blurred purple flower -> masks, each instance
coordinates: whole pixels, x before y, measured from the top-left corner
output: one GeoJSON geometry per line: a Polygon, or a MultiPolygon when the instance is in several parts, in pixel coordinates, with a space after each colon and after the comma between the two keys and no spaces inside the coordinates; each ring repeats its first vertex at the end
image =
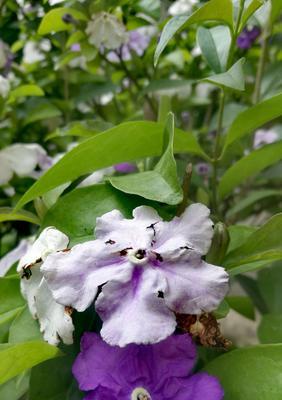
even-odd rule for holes
{"type": "Polygon", "coordinates": [[[198,175],[203,176],[205,177],[209,175],[210,171],[210,167],[209,164],[202,162],[203,163],[199,163],[195,165],[196,171],[198,175]]]}
{"type": "Polygon", "coordinates": [[[75,43],[71,46],[71,50],[74,52],[79,52],[81,51],[81,47],[79,43],[75,43]]]}
{"type": "Polygon", "coordinates": [[[115,171],[121,173],[131,173],[136,171],[136,165],[132,163],[127,162],[123,162],[123,163],[116,164],[114,167],[115,171]]]}
{"type": "Polygon", "coordinates": [[[204,373],[191,374],[196,358],[196,349],[189,335],[172,336],[155,345],[137,345],[131,344],[124,348],[108,345],[95,333],[85,333],[82,338],[81,345],[81,352],[78,356],[73,366],[73,372],[79,384],[80,389],[89,392],[83,400],[142,400],[222,400],[224,393],[216,377],[204,373]]]}
{"type": "Polygon", "coordinates": [[[256,26],[255,26],[251,28],[244,28],[244,29],[241,33],[237,39],[237,45],[239,48],[244,50],[248,49],[252,46],[254,42],[260,34],[260,28],[256,26]]]}
{"type": "Polygon", "coordinates": [[[84,311],[95,300],[96,310],[103,321],[101,335],[109,344],[123,346],[132,343],[157,343],[173,333],[176,327],[175,313],[198,314],[216,309],[228,290],[228,275],[223,268],[206,263],[201,257],[208,252],[213,234],[213,224],[209,217],[210,210],[202,204],[191,204],[180,217],[176,217],[169,222],[164,222],[153,208],[145,206],[138,207],[133,210],[133,219],[125,219],[117,209],[97,217],[95,233],[97,239],[74,246],[70,251],[53,253],[45,260],[41,269],[56,301],[61,304],[71,306],[79,311],[84,311]]]}
{"type": "Polygon", "coordinates": [[[253,147],[256,149],[266,144],[270,144],[278,140],[279,137],[276,131],[269,129],[270,130],[262,129],[261,129],[256,131],[254,139],[253,147]]]}

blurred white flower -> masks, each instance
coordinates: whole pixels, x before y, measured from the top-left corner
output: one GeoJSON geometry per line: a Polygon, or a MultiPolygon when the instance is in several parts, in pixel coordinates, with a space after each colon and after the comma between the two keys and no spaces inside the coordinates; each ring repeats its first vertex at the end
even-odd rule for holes
{"type": "Polygon", "coordinates": [[[18,143],[7,147],[0,151],[0,168],[1,172],[0,179],[0,185],[7,184],[13,176],[15,174],[20,177],[30,177],[37,178],[40,172],[36,171],[36,167],[39,166],[43,170],[47,169],[51,165],[50,162],[51,162],[45,150],[39,145],[34,143],[32,144],[24,144],[18,143]]]}
{"type": "Polygon", "coordinates": [[[170,6],[168,11],[170,15],[175,16],[183,14],[190,13],[192,10],[194,5],[198,3],[198,0],[180,0],[176,1],[170,6]]]}
{"type": "Polygon", "coordinates": [[[26,64],[32,64],[36,62],[40,62],[40,61],[44,60],[45,56],[44,55],[40,50],[37,42],[33,41],[27,41],[27,42],[24,47],[23,52],[23,62],[26,64]]]}
{"type": "Polygon", "coordinates": [[[9,80],[4,77],[0,75],[0,95],[2,98],[6,98],[8,96],[10,89],[10,85],[9,80]]]}
{"type": "Polygon", "coordinates": [[[53,227],[49,227],[44,229],[35,242],[30,246],[25,254],[20,260],[17,270],[22,275],[21,284],[21,291],[23,296],[27,301],[29,309],[33,317],[39,320],[40,328],[45,340],[54,345],[58,345],[60,338],[66,344],[71,344],[73,340],[72,336],[74,328],[70,314],[67,308],[57,303],[54,299],[40,270],[42,263],[49,255],[58,251],[66,249],[69,241],[67,236],[53,227]]]}
{"type": "Polygon", "coordinates": [[[116,49],[127,42],[128,38],[128,34],[124,25],[113,15],[105,12],[101,12],[92,16],[92,20],[88,23],[86,31],[89,37],[89,42],[99,48],[103,46],[109,49],[116,49]]]}
{"type": "Polygon", "coordinates": [[[277,132],[272,129],[267,130],[265,129],[260,129],[256,131],[254,139],[253,147],[256,149],[261,147],[266,144],[270,144],[278,140],[279,138],[279,136],[277,132]]]}

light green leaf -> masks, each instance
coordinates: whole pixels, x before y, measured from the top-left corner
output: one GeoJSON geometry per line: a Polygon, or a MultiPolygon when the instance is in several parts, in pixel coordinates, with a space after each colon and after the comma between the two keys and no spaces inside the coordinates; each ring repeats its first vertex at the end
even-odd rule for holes
{"type": "Polygon", "coordinates": [[[10,345],[0,344],[0,384],[4,383],[15,376],[32,367],[44,361],[52,358],[57,357],[62,355],[61,351],[56,347],[48,344],[42,341],[35,341],[31,342],[20,343],[15,345],[10,345]]]}
{"type": "Polygon", "coordinates": [[[228,304],[231,308],[247,318],[254,320],[255,316],[255,312],[254,305],[250,298],[245,296],[227,296],[226,300],[228,304]]]}
{"type": "Polygon", "coordinates": [[[226,135],[226,139],[225,143],[224,150],[235,141],[248,134],[252,132],[266,123],[282,115],[282,93],[277,95],[258,104],[239,114],[233,122],[228,131],[226,135]]]}
{"type": "Polygon", "coordinates": [[[270,314],[271,313],[277,314],[282,312],[282,293],[281,289],[282,285],[282,265],[281,261],[277,261],[268,268],[262,269],[264,270],[259,271],[257,281],[258,287],[263,298],[267,306],[270,314]]]}
{"type": "Polygon", "coordinates": [[[86,120],[82,121],[74,121],[70,123],[65,127],[61,128],[58,128],[53,132],[47,135],[45,141],[59,137],[73,136],[84,137],[90,137],[99,132],[101,132],[111,128],[113,126],[111,123],[101,120],[86,120]]]}
{"type": "Polygon", "coordinates": [[[267,189],[263,190],[259,190],[248,193],[248,196],[245,198],[236,202],[235,206],[232,207],[228,210],[227,215],[228,218],[239,213],[245,209],[253,205],[254,204],[258,204],[259,201],[269,197],[273,197],[277,196],[282,197],[282,191],[278,190],[270,189],[267,189]]]}
{"type": "Polygon", "coordinates": [[[225,71],[231,41],[231,37],[229,28],[225,26],[218,26],[210,29],[207,29],[203,27],[199,27],[197,31],[197,40],[203,54],[207,62],[214,72],[219,73],[225,71]]]}
{"type": "Polygon", "coordinates": [[[26,371],[16,377],[11,379],[0,386],[0,398],[4,400],[19,400],[23,398],[24,394],[26,394],[28,390],[29,386],[29,379],[30,371],[26,371]]]}
{"type": "Polygon", "coordinates": [[[27,124],[41,120],[58,117],[61,116],[62,112],[53,104],[49,102],[45,101],[45,102],[40,103],[28,111],[27,115],[24,121],[24,124],[27,125],[27,124]]]}
{"type": "Polygon", "coordinates": [[[244,91],[245,89],[245,79],[243,69],[243,65],[246,59],[242,58],[239,60],[226,72],[208,77],[202,80],[205,82],[208,82],[225,89],[231,89],[240,91],[244,91]]]}
{"type": "Polygon", "coordinates": [[[239,32],[243,29],[250,17],[254,14],[257,9],[261,7],[264,3],[264,1],[262,0],[252,0],[248,5],[244,11],[242,16],[241,23],[239,27],[239,32]]]}
{"type": "Polygon", "coordinates": [[[271,21],[274,22],[279,16],[282,10],[282,4],[281,0],[271,0],[272,5],[271,12],[271,21]]]}
{"type": "Polygon", "coordinates": [[[6,342],[8,341],[9,331],[11,325],[13,321],[20,312],[22,311],[23,307],[19,307],[10,311],[0,314],[0,341],[1,343],[6,342]]]}
{"type": "Polygon", "coordinates": [[[60,7],[49,11],[43,18],[38,29],[38,34],[43,35],[50,33],[62,31],[71,29],[73,26],[73,24],[63,22],[63,15],[67,14],[71,15],[75,19],[85,21],[87,21],[87,16],[80,11],[70,8],[64,7],[60,7]]]}
{"type": "Polygon", "coordinates": [[[171,112],[168,117],[164,131],[164,152],[160,160],[155,167],[153,171],[149,171],[117,177],[113,177],[109,178],[110,183],[117,189],[126,193],[139,195],[147,199],[161,202],[173,205],[180,203],[182,201],[183,195],[181,187],[178,180],[176,165],[173,153],[174,125],[174,117],[171,112]]]}
{"type": "Polygon", "coordinates": [[[169,41],[180,28],[184,29],[191,25],[196,23],[200,23],[206,21],[219,21],[220,23],[227,24],[233,32],[233,5],[231,0],[211,0],[197,10],[190,16],[177,16],[169,20],[165,26],[163,30],[158,44],[155,53],[154,60],[155,67],[161,54],[169,41]]]}
{"type": "Polygon", "coordinates": [[[23,306],[25,305],[25,302],[20,292],[20,284],[19,279],[15,279],[7,277],[5,278],[0,278],[0,314],[5,313],[23,306]]]}
{"type": "Polygon", "coordinates": [[[241,246],[228,253],[224,261],[224,265],[228,270],[245,264],[266,261],[273,261],[282,258],[282,237],[280,233],[282,229],[282,212],[271,217],[267,222],[248,237],[241,246]]]}
{"type": "Polygon", "coordinates": [[[205,366],[205,371],[218,377],[224,389],[225,394],[224,399],[229,400],[281,400],[282,386],[281,374],[282,364],[282,344],[273,344],[271,345],[260,345],[247,348],[238,349],[218,357],[214,360],[205,366]]]}
{"type": "Polygon", "coordinates": [[[186,87],[187,87],[187,91],[189,87],[190,88],[195,81],[191,80],[169,79],[162,79],[158,80],[154,80],[150,81],[148,85],[142,90],[142,93],[151,93],[158,92],[160,93],[165,92],[164,94],[174,93],[174,89],[176,93],[177,89],[182,89],[186,87]]]}
{"type": "Polygon", "coordinates": [[[215,311],[213,311],[213,314],[217,320],[218,319],[225,318],[229,312],[230,308],[228,302],[225,300],[223,300],[215,311]]]}
{"type": "Polygon", "coordinates": [[[266,314],[264,315],[263,315],[257,332],[259,339],[261,343],[282,343],[282,314],[266,314]]]}
{"type": "Polygon", "coordinates": [[[40,331],[38,323],[31,315],[28,306],[23,307],[17,314],[12,323],[9,330],[9,343],[28,342],[30,341],[43,340],[40,331]]]}
{"type": "Polygon", "coordinates": [[[232,225],[228,227],[228,228],[230,239],[228,250],[228,254],[229,253],[233,250],[241,246],[241,245],[251,234],[257,230],[257,227],[252,226],[240,225],[232,225]]]}
{"type": "Polygon", "coordinates": [[[44,91],[38,86],[34,84],[29,84],[25,85],[22,85],[18,87],[10,92],[9,103],[10,103],[14,101],[18,98],[22,97],[39,96],[44,96],[44,91]]]}
{"type": "Polygon", "coordinates": [[[219,193],[219,197],[222,199],[228,195],[232,192],[234,188],[241,184],[249,178],[257,174],[266,168],[274,164],[282,159],[282,141],[280,141],[275,143],[265,146],[255,151],[244,157],[232,165],[224,174],[221,178],[218,189],[219,193]]]}
{"type": "Polygon", "coordinates": [[[69,48],[74,44],[78,43],[83,39],[86,37],[85,33],[81,31],[76,30],[74,33],[69,36],[68,41],[67,39],[66,47],[69,48]]]}
{"type": "Polygon", "coordinates": [[[39,225],[40,221],[38,217],[34,214],[30,212],[24,210],[15,212],[12,208],[6,207],[0,207],[0,222],[11,221],[23,221],[28,222],[39,225]]]}
{"type": "MultiPolygon", "coordinates": [[[[31,200],[66,182],[72,181],[80,176],[121,162],[134,160],[146,157],[161,155],[163,125],[155,122],[141,121],[124,123],[84,141],[68,153],[57,163],[51,168],[26,192],[17,205],[17,210],[31,200]]],[[[176,129],[175,134],[174,151],[184,153],[196,154],[204,159],[208,159],[196,140],[192,134],[176,129]]]]}

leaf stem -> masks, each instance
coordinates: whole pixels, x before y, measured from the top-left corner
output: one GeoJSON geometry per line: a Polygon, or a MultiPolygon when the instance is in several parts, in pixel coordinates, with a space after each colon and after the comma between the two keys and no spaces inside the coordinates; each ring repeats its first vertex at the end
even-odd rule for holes
{"type": "Polygon", "coordinates": [[[226,69],[228,70],[231,66],[233,59],[236,42],[238,36],[242,18],[243,13],[244,9],[245,0],[240,0],[239,10],[237,19],[234,31],[231,35],[232,37],[228,57],[226,69]]]}

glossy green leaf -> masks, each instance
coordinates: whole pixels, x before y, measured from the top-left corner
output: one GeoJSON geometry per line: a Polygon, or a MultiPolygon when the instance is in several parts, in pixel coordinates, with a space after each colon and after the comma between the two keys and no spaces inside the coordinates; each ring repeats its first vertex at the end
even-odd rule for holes
{"type": "Polygon", "coordinates": [[[266,314],[264,315],[263,315],[257,331],[258,336],[261,343],[282,343],[282,314],[266,314]]]}
{"type": "Polygon", "coordinates": [[[88,21],[86,15],[79,11],[75,9],[64,7],[60,7],[49,11],[43,18],[38,29],[38,34],[43,35],[50,33],[62,31],[71,29],[73,26],[73,24],[63,22],[63,15],[67,14],[71,15],[75,19],[84,21],[88,21]]]}
{"type": "Polygon", "coordinates": [[[225,26],[219,26],[209,29],[203,27],[199,27],[197,31],[197,40],[200,47],[203,55],[207,62],[214,72],[219,73],[225,71],[231,41],[231,37],[229,28],[225,26]]]}
{"type": "Polygon", "coordinates": [[[262,0],[252,0],[245,9],[243,13],[241,23],[239,27],[239,32],[243,29],[249,19],[264,3],[264,1],[262,0]]]}
{"type": "Polygon", "coordinates": [[[15,376],[32,367],[48,359],[54,358],[62,355],[61,351],[56,347],[48,344],[42,341],[34,341],[30,342],[19,343],[14,345],[10,345],[0,344],[0,384],[4,383],[15,376]]]}
{"type": "Polygon", "coordinates": [[[226,139],[225,143],[224,150],[235,141],[252,132],[266,123],[282,115],[282,93],[281,93],[271,98],[263,101],[241,113],[236,117],[226,135],[226,139]]]}
{"type": "Polygon", "coordinates": [[[110,183],[117,189],[126,193],[138,195],[147,199],[161,202],[173,205],[180,203],[183,197],[182,189],[178,180],[176,164],[173,153],[174,129],[174,117],[171,112],[168,117],[164,131],[164,151],[162,156],[153,171],[149,171],[117,177],[113,177],[109,178],[110,183]]]}
{"type": "Polygon", "coordinates": [[[268,268],[262,269],[264,270],[259,271],[257,281],[258,287],[270,313],[278,314],[282,312],[282,293],[281,289],[282,285],[282,261],[277,261],[272,265],[268,268]]]}
{"type": "Polygon", "coordinates": [[[174,17],[168,21],[163,30],[158,44],[155,52],[154,59],[154,65],[156,65],[161,54],[169,41],[175,34],[180,28],[184,29],[191,25],[196,23],[200,23],[206,21],[217,21],[224,24],[228,25],[233,32],[233,5],[231,0],[211,0],[197,10],[190,16],[178,16],[174,17]]]}
{"type": "Polygon", "coordinates": [[[250,298],[245,296],[227,296],[226,300],[228,304],[231,308],[247,318],[252,319],[252,321],[255,317],[255,312],[254,305],[250,298]]]}
{"type": "Polygon", "coordinates": [[[271,218],[262,226],[253,233],[245,240],[241,246],[228,253],[224,261],[224,266],[229,269],[246,264],[265,261],[273,261],[282,258],[282,237],[280,233],[282,229],[282,213],[275,215],[271,218]]]}
{"type": "Polygon", "coordinates": [[[205,367],[205,371],[219,378],[225,393],[224,400],[280,400],[282,391],[281,369],[282,369],[282,344],[274,344],[272,345],[261,345],[245,348],[235,350],[216,358],[205,367]]]}
{"type": "MultiPolygon", "coordinates": [[[[162,147],[162,139],[163,125],[153,122],[127,122],[104,132],[98,134],[91,138],[86,140],[69,152],[57,163],[44,174],[25,194],[18,203],[16,208],[18,209],[31,200],[66,182],[72,181],[80,176],[121,162],[134,160],[147,157],[160,155],[162,147]]],[[[192,134],[176,129],[175,134],[174,151],[176,152],[196,154],[203,158],[208,158],[203,151],[192,134]]]]}
{"type": "Polygon", "coordinates": [[[108,184],[100,184],[74,190],[68,194],[59,199],[57,203],[47,212],[43,221],[43,227],[50,226],[54,226],[69,236],[73,242],[79,242],[88,239],[93,239],[93,233],[96,222],[96,218],[114,209],[118,209],[127,217],[131,217],[133,208],[145,203],[143,198],[133,196],[129,196],[115,189],[108,184]]]}
{"type": "Polygon", "coordinates": [[[0,278],[0,314],[16,309],[25,305],[25,302],[20,292],[20,284],[19,279],[10,278],[6,277],[7,278],[0,278]]]}
{"type": "Polygon", "coordinates": [[[265,146],[255,151],[244,157],[232,165],[224,174],[221,178],[218,189],[219,193],[219,197],[222,199],[228,195],[232,192],[234,188],[241,184],[249,178],[258,174],[258,173],[282,159],[282,141],[281,141],[265,146]]]}
{"type": "Polygon", "coordinates": [[[247,197],[243,199],[238,201],[235,205],[228,210],[227,215],[228,218],[239,213],[249,207],[255,204],[258,204],[260,201],[265,199],[269,197],[282,197],[282,191],[278,190],[270,189],[267,189],[263,190],[259,190],[251,192],[249,192],[247,197]]]}
{"type": "Polygon", "coordinates": [[[28,222],[39,225],[40,221],[38,217],[34,214],[30,212],[24,210],[15,212],[12,208],[6,207],[0,207],[0,222],[11,221],[23,221],[28,222]]]}
{"type": "Polygon", "coordinates": [[[241,58],[226,72],[211,76],[203,79],[204,82],[208,82],[224,89],[230,89],[240,91],[245,91],[245,79],[244,75],[243,66],[245,59],[241,58]]]}

